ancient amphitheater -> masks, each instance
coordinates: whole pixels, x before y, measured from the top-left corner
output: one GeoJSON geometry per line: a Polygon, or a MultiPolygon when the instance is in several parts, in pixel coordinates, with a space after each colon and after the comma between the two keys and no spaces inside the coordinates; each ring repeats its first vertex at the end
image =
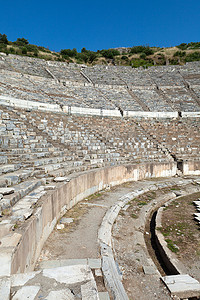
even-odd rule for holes
{"type": "MultiPolygon", "coordinates": [[[[196,264],[196,271],[187,267],[166,247],[166,243],[156,229],[156,239],[169,272],[163,273],[148,251],[146,238],[148,234],[146,226],[155,211],[159,210],[156,222],[161,222],[160,207],[176,198],[200,192],[200,62],[187,63],[183,66],[171,66],[153,67],[146,69],[134,69],[130,67],[98,66],[89,67],[82,65],[68,64],[12,55],[7,56],[1,53],[0,58],[0,193],[0,300],[47,299],[82,299],[86,300],[99,299],[163,299],[200,297],[200,265],[196,264]],[[134,199],[149,193],[155,195],[147,202],[140,202],[135,210],[136,215],[129,216],[129,209],[134,207],[134,199]]],[[[190,217],[196,227],[200,221],[200,215],[196,212],[196,222],[192,213],[190,217]]],[[[196,202],[198,210],[200,205],[196,197],[196,202]]]]}

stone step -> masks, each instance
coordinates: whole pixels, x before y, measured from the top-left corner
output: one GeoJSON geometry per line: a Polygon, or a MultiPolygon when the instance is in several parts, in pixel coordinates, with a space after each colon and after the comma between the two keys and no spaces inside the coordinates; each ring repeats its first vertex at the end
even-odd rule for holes
{"type": "Polygon", "coordinates": [[[29,193],[24,197],[22,198],[12,207],[11,212],[11,217],[10,217],[13,222],[19,221],[23,221],[30,217],[33,213],[35,205],[36,205],[38,200],[44,195],[46,194],[46,191],[44,186],[40,185],[40,186],[36,188],[29,193]]]}
{"type": "Polygon", "coordinates": [[[84,259],[74,259],[56,260],[45,260],[39,263],[36,269],[38,270],[41,269],[48,269],[67,266],[80,265],[87,265],[92,269],[100,269],[102,265],[101,264],[101,260],[100,258],[96,259],[91,258],[88,258],[84,259]]]}
{"type": "Polygon", "coordinates": [[[21,164],[17,163],[19,164],[5,164],[0,166],[0,175],[7,173],[13,172],[19,170],[21,168],[21,164]]]}
{"type": "Polygon", "coordinates": [[[65,161],[65,157],[47,157],[49,158],[45,158],[27,162],[30,166],[37,167],[46,165],[50,164],[54,164],[63,162],[65,161]]]}
{"type": "MultiPolygon", "coordinates": [[[[49,300],[61,299],[66,300],[73,300],[79,298],[83,300],[100,300],[98,293],[96,283],[93,276],[91,269],[88,265],[80,264],[82,265],[73,265],[62,267],[47,269],[29,273],[18,274],[12,275],[9,281],[10,283],[3,278],[0,279],[0,292],[4,300],[24,300],[28,299],[35,300],[39,298],[49,300]],[[35,282],[42,282],[42,284],[35,283],[29,284],[29,282],[31,279],[35,282]]],[[[100,299],[106,299],[105,297],[100,299]]]]}
{"type": "Polygon", "coordinates": [[[43,184],[43,180],[33,180],[31,181],[27,181],[17,185],[13,187],[14,191],[14,193],[4,196],[3,197],[0,202],[0,209],[2,213],[5,209],[8,209],[12,207],[21,199],[34,190],[43,184]]]}
{"type": "Polygon", "coordinates": [[[22,181],[27,179],[32,176],[34,169],[32,168],[26,168],[28,169],[22,168],[24,169],[20,169],[19,171],[7,173],[6,175],[1,175],[0,178],[0,186],[14,186],[12,185],[17,184],[22,181]]]}
{"type": "Polygon", "coordinates": [[[0,154],[0,165],[3,164],[7,164],[8,162],[8,160],[7,155],[3,155],[3,151],[1,156],[0,154]]]}

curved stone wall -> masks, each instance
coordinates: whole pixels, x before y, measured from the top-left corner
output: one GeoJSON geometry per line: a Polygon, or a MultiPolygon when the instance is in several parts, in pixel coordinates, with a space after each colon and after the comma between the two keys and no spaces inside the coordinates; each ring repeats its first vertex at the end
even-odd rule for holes
{"type": "Polygon", "coordinates": [[[29,219],[18,229],[11,235],[5,237],[1,240],[2,244],[0,246],[0,262],[6,266],[0,271],[0,276],[8,276],[15,273],[21,273],[33,270],[44,243],[53,229],[57,221],[65,212],[67,210],[86,197],[109,186],[112,186],[124,183],[124,182],[141,180],[146,178],[157,177],[166,177],[175,176],[178,167],[174,161],[169,163],[152,163],[132,165],[112,167],[94,170],[89,172],[78,174],[71,178],[70,181],[64,184],[60,184],[56,190],[50,192],[42,198],[40,204],[35,209],[33,216],[29,219]],[[6,239],[9,240],[9,244],[3,243],[3,239],[6,243],[6,239]]]}

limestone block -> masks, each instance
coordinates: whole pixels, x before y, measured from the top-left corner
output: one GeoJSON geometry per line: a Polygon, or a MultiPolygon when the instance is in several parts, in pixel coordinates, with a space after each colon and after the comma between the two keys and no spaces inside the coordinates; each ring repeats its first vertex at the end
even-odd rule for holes
{"type": "Polygon", "coordinates": [[[22,286],[26,284],[29,280],[34,278],[35,276],[41,272],[42,271],[36,271],[38,272],[24,273],[16,274],[12,275],[10,279],[11,279],[11,286],[14,287],[22,286]]]}
{"type": "Polygon", "coordinates": [[[199,297],[200,295],[200,284],[198,281],[187,274],[182,274],[184,275],[174,275],[166,276],[161,278],[166,285],[170,291],[172,295],[175,295],[181,298],[199,297]]]}
{"type": "Polygon", "coordinates": [[[47,277],[52,278],[61,283],[72,284],[80,282],[87,281],[91,280],[93,277],[91,270],[88,265],[71,265],[73,266],[58,267],[60,268],[51,269],[47,269],[43,270],[43,276],[47,277]]]}
{"type": "Polygon", "coordinates": [[[23,286],[23,287],[19,289],[13,297],[12,300],[34,300],[38,293],[40,289],[40,286],[23,286]]]}
{"type": "Polygon", "coordinates": [[[5,278],[0,278],[0,299],[5,300],[10,300],[10,278],[4,277],[5,278]]]}
{"type": "Polygon", "coordinates": [[[51,291],[47,297],[44,298],[47,300],[53,300],[57,299],[62,300],[74,300],[75,298],[71,291],[69,290],[71,289],[65,288],[65,290],[51,291]]]}
{"type": "Polygon", "coordinates": [[[63,182],[64,181],[69,182],[70,180],[66,177],[57,177],[53,179],[55,180],[53,181],[58,182],[63,182]]]}
{"type": "Polygon", "coordinates": [[[81,290],[82,300],[99,300],[99,298],[97,289],[96,284],[94,280],[92,280],[83,285],[81,285],[81,290]]]}

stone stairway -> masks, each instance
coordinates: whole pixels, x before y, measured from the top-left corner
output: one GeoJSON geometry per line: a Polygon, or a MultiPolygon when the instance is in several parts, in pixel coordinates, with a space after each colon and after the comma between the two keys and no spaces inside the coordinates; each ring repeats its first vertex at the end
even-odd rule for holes
{"type": "Polygon", "coordinates": [[[18,274],[12,275],[10,279],[5,279],[7,278],[0,279],[0,294],[3,300],[24,300],[28,299],[33,300],[53,300],[57,299],[61,300],[76,300],[80,299],[85,300],[110,300],[109,296],[107,292],[98,292],[93,271],[88,264],[81,263],[79,264],[69,265],[44,269],[30,273],[18,274]]]}

